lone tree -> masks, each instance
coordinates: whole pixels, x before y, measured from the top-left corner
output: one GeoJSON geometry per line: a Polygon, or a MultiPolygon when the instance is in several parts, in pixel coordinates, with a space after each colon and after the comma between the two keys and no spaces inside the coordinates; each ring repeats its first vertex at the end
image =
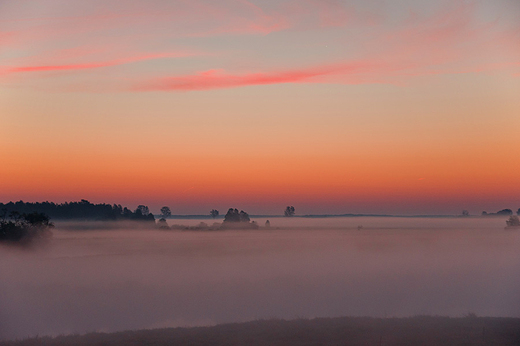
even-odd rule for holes
{"type": "Polygon", "coordinates": [[[519,215],[520,217],[520,207],[517,211],[517,215],[519,215]]]}
{"type": "Polygon", "coordinates": [[[210,212],[210,214],[212,218],[217,218],[215,217],[219,216],[219,211],[215,209],[212,209],[210,212]]]}
{"type": "Polygon", "coordinates": [[[171,211],[169,207],[167,206],[165,206],[161,208],[160,211],[163,218],[167,218],[167,217],[171,216],[171,211]]]}
{"type": "Polygon", "coordinates": [[[469,216],[469,211],[467,210],[463,210],[462,212],[462,216],[466,217],[469,216]]]}
{"type": "Polygon", "coordinates": [[[295,210],[294,206],[287,206],[284,212],[284,216],[286,217],[290,217],[294,216],[295,212],[295,210]]]}

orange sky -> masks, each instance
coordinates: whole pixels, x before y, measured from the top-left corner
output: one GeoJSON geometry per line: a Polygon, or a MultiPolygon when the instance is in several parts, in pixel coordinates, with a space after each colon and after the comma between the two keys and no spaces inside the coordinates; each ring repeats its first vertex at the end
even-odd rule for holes
{"type": "Polygon", "coordinates": [[[163,204],[171,207],[174,214],[205,214],[214,207],[222,211],[233,206],[254,213],[281,213],[286,205],[294,205],[299,214],[331,213],[458,214],[465,208],[474,213],[520,207],[519,163],[520,145],[520,46],[519,5],[514,1],[396,2],[391,5],[381,1],[226,1],[217,6],[208,1],[179,2],[177,7],[166,1],[136,2],[122,8],[118,1],[94,1],[88,8],[81,1],[49,1],[0,3],[0,137],[2,165],[0,172],[0,203],[13,200],[62,202],[81,199],[134,206],[147,203],[155,213],[163,204]]]}

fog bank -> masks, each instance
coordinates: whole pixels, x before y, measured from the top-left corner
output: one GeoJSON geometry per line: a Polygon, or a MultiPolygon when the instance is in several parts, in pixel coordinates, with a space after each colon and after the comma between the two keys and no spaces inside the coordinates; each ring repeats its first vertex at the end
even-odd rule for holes
{"type": "MultiPolygon", "coordinates": [[[[178,326],[191,326],[276,317],[280,318],[354,316],[407,316],[421,314],[459,316],[472,312],[482,316],[520,317],[520,232],[504,230],[505,222],[501,219],[373,218],[294,219],[271,219],[272,230],[192,232],[131,229],[93,230],[91,226],[78,225],[71,231],[71,224],[57,223],[52,242],[34,251],[0,246],[0,339],[9,339],[36,335],[178,326]]],[[[182,220],[196,224],[201,220],[182,220]]],[[[266,220],[257,220],[261,226],[266,220]]]]}

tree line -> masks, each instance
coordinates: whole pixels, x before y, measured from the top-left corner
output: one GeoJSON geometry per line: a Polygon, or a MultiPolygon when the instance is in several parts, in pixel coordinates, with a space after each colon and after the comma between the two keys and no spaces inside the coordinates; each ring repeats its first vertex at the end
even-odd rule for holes
{"type": "Polygon", "coordinates": [[[78,202],[67,202],[59,204],[52,202],[24,202],[22,201],[5,203],[0,203],[0,211],[7,214],[13,212],[21,214],[39,213],[47,215],[50,219],[72,219],[95,220],[131,220],[155,222],[155,216],[150,212],[148,207],[144,205],[140,205],[133,211],[119,204],[112,205],[103,203],[99,204],[95,204],[83,199],[78,202]]]}
{"type": "MultiPolygon", "coordinates": [[[[513,215],[513,211],[510,209],[504,209],[494,213],[488,213],[485,211],[484,211],[480,214],[483,216],[508,216],[513,215]]],[[[516,213],[518,215],[520,215],[520,208],[519,208],[516,213]]]]}

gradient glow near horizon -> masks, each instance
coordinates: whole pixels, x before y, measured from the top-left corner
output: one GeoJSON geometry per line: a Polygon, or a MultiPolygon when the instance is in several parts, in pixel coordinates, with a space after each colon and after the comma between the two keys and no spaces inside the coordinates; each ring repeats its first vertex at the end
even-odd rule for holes
{"type": "Polygon", "coordinates": [[[465,208],[473,214],[520,206],[520,4],[517,0],[461,1],[371,1],[307,0],[262,1],[143,1],[0,0],[0,138],[1,150],[0,200],[49,201],[61,202],[81,199],[134,206],[145,203],[154,211],[167,204],[174,214],[206,214],[211,209],[241,208],[253,214],[282,212],[286,205],[295,205],[298,214],[331,213],[457,214],[465,208]]]}

